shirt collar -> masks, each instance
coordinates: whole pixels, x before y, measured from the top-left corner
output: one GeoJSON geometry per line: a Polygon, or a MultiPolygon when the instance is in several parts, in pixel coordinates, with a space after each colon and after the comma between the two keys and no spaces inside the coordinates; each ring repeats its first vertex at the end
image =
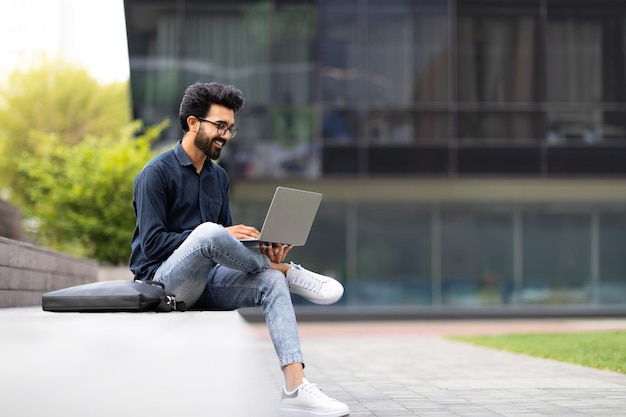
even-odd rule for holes
{"type": "Polygon", "coordinates": [[[181,166],[186,166],[193,165],[192,161],[191,160],[182,147],[182,140],[179,140],[175,146],[174,151],[177,158],[181,166]]]}
{"type": "MultiPolygon", "coordinates": [[[[180,165],[186,167],[191,166],[195,170],[193,163],[185,151],[182,146],[182,140],[179,140],[176,144],[174,150],[175,155],[178,160],[180,165]]],[[[212,162],[210,158],[206,158],[205,162],[203,167],[202,174],[206,174],[212,167],[212,162]]]]}

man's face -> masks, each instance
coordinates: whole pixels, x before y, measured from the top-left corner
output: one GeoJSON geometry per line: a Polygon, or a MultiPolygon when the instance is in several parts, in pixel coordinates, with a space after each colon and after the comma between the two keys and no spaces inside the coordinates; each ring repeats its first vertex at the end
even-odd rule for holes
{"type": "Polygon", "coordinates": [[[230,131],[223,127],[231,128],[234,124],[234,111],[223,106],[213,104],[207,114],[204,118],[208,121],[201,121],[201,125],[195,137],[194,144],[199,149],[210,159],[215,160],[219,158],[223,147],[231,138],[230,131]]]}

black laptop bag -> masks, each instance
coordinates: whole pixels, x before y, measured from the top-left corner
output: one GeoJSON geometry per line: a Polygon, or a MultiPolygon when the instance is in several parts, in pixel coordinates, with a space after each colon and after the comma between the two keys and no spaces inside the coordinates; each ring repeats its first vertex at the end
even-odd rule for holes
{"type": "Polygon", "coordinates": [[[104,281],[70,287],[49,292],[42,295],[42,307],[44,311],[59,312],[144,312],[148,311],[165,312],[176,310],[184,310],[184,304],[176,302],[175,295],[166,290],[162,283],[154,281],[129,281],[120,280],[116,281],[104,281]]]}

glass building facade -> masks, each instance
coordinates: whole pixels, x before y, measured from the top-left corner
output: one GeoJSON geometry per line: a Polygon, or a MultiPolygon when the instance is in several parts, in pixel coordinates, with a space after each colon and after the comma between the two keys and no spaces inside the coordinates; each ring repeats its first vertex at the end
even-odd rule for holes
{"type": "Polygon", "coordinates": [[[347,286],[343,306],[449,307],[626,306],[626,4],[621,0],[274,0],[263,1],[125,0],[134,115],[149,124],[171,120],[160,143],[167,146],[182,136],[176,114],[183,90],[194,81],[216,81],[235,85],[243,90],[247,106],[236,116],[240,134],[226,148],[220,162],[229,172],[233,187],[233,209],[236,220],[259,225],[276,184],[318,190],[326,195],[306,248],[293,249],[294,258],[312,269],[334,273],[347,286]]]}

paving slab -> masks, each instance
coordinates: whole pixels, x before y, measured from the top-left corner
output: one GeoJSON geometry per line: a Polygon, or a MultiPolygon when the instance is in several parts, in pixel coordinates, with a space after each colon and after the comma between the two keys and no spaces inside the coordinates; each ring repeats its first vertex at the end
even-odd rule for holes
{"type": "MultiPolygon", "coordinates": [[[[300,327],[308,377],[328,394],[347,403],[351,407],[353,417],[446,416],[509,416],[513,417],[540,416],[604,416],[623,417],[626,413],[626,375],[491,349],[445,339],[444,334],[492,334],[508,332],[547,331],[566,328],[570,331],[626,329],[626,320],[529,320],[504,323],[500,321],[404,322],[340,323],[302,323],[300,327]]],[[[259,345],[269,359],[273,354],[263,325],[254,324],[259,345]]],[[[279,374],[275,372],[275,381],[280,381],[279,374]]]]}

